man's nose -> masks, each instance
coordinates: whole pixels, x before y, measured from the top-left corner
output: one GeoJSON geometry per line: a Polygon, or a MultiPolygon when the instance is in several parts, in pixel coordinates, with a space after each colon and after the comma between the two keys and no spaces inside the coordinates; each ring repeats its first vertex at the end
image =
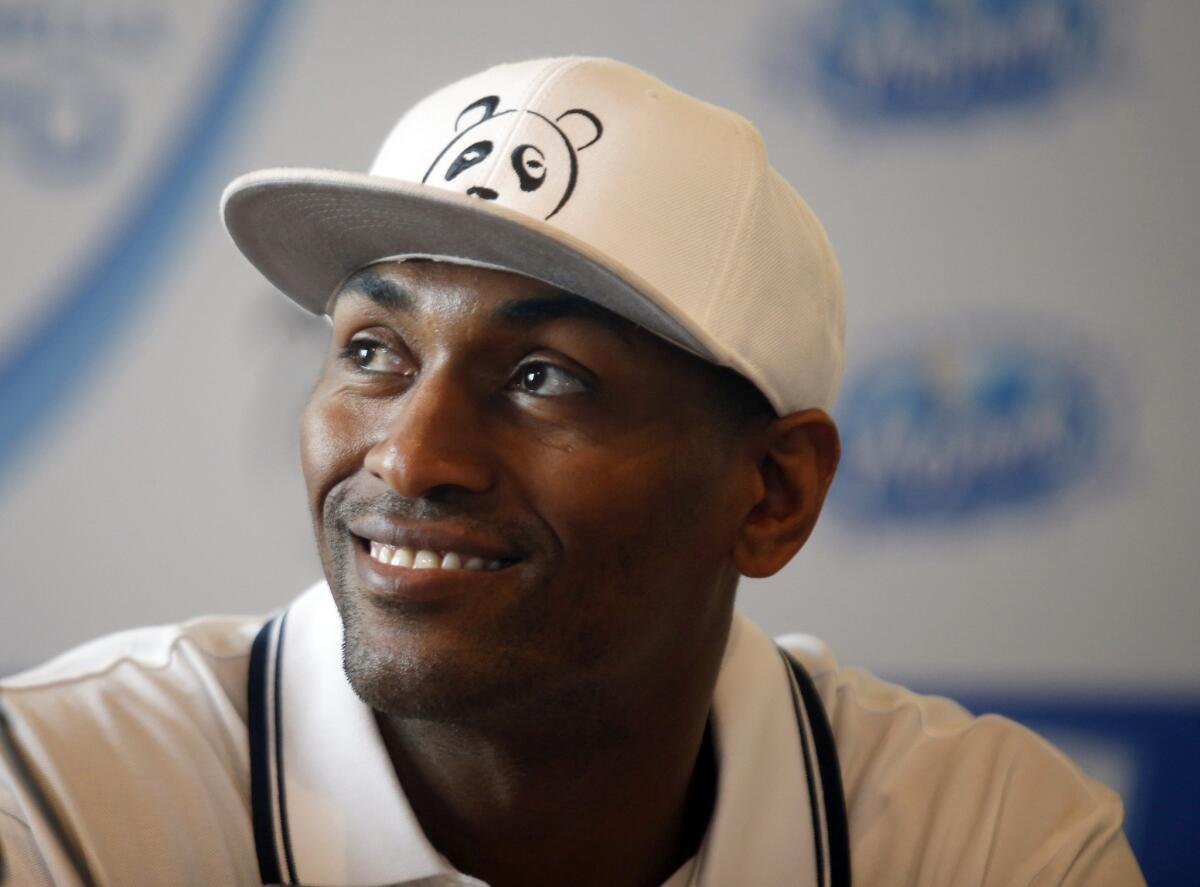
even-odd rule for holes
{"type": "Polygon", "coordinates": [[[368,451],[364,461],[365,468],[385,482],[395,493],[408,498],[424,497],[440,488],[480,493],[488,492],[494,482],[493,467],[488,457],[487,440],[480,417],[483,406],[462,387],[446,376],[431,375],[417,380],[398,401],[383,435],[368,451]]]}

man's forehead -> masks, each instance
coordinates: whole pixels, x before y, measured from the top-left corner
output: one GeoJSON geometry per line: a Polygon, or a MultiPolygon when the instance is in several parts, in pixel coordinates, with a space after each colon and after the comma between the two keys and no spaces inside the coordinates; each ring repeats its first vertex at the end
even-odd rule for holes
{"type": "Polygon", "coordinates": [[[407,314],[486,311],[495,321],[520,326],[531,326],[565,318],[588,320],[621,333],[630,334],[637,328],[632,322],[592,301],[539,280],[511,272],[425,260],[373,264],[353,274],[331,298],[327,312],[331,316],[345,299],[366,299],[389,311],[407,314]]]}

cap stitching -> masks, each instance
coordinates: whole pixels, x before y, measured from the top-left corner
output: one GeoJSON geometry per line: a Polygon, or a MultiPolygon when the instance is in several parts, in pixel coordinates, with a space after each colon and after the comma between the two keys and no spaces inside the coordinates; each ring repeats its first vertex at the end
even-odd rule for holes
{"type": "MultiPolygon", "coordinates": [[[[755,182],[760,183],[767,165],[765,150],[753,150],[757,145],[748,121],[739,115],[730,113],[744,144],[751,146],[749,161],[743,165],[744,174],[741,184],[745,191],[741,207],[735,218],[728,242],[729,246],[720,272],[713,278],[714,284],[709,292],[703,320],[704,327],[712,337],[711,320],[721,294],[725,289],[741,246],[741,239],[750,214],[750,208],[756,193],[755,182]]],[[[752,381],[782,413],[784,407],[776,389],[764,376],[760,368],[731,351],[727,343],[723,339],[719,341],[722,361],[752,381]]]]}
{"type": "Polygon", "coordinates": [[[554,82],[561,78],[564,74],[588,60],[583,58],[556,59],[556,63],[540,74],[540,79],[535,80],[531,89],[527,91],[526,97],[517,109],[514,121],[505,136],[505,140],[500,151],[496,152],[497,160],[485,182],[488,187],[492,186],[498,179],[503,162],[515,138],[515,131],[520,124],[525,112],[535,104],[554,82]]]}
{"type": "MultiPolygon", "coordinates": [[[[707,328],[717,302],[716,295],[724,289],[736,255],[738,251],[740,237],[747,217],[753,192],[748,186],[753,177],[753,167],[757,165],[757,152],[751,152],[750,162],[742,164],[743,175],[739,184],[745,191],[742,204],[738,212],[734,217],[728,240],[729,247],[725,255],[723,264],[719,272],[713,278],[713,285],[710,290],[703,321],[707,328]]],[[[735,126],[743,142],[749,141],[741,118],[731,114],[735,126]]]]}

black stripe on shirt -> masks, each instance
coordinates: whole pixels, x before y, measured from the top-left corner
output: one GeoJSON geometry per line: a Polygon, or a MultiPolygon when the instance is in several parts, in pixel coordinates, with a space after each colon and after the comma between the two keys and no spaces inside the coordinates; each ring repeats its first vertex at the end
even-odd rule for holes
{"type": "MultiPolygon", "coordinates": [[[[797,706],[802,702],[812,734],[824,803],[825,827],[829,861],[830,887],[849,887],[851,880],[849,830],[839,763],[832,730],[815,686],[803,666],[794,658],[780,649],[790,669],[800,696],[799,702],[793,692],[793,703],[797,706]]],[[[797,717],[805,759],[805,767],[810,783],[810,799],[814,806],[813,823],[817,826],[814,795],[811,790],[812,780],[806,733],[797,707],[797,717]]],[[[820,879],[824,877],[819,835],[817,865],[820,879]]]]}
{"type": "Polygon", "coordinates": [[[815,863],[817,887],[826,887],[825,879],[826,873],[824,858],[825,844],[820,823],[815,777],[802,706],[802,699],[798,692],[798,685],[794,677],[796,662],[781,649],[781,653],[791,672],[788,681],[801,745],[802,755],[807,785],[814,844],[815,863]]]}
{"type": "Polygon", "coordinates": [[[282,655],[288,614],[286,610],[280,618],[275,658],[274,679],[274,725],[276,761],[275,773],[279,815],[284,855],[289,877],[287,884],[298,885],[291,843],[287,812],[284,772],[282,725],[282,655]]]}
{"type": "Polygon", "coordinates": [[[265,623],[256,636],[251,649],[248,680],[248,725],[251,777],[251,797],[252,819],[257,857],[261,880],[264,885],[281,883],[281,874],[274,836],[269,748],[270,744],[267,701],[270,643],[276,621],[272,619],[265,623]]]}

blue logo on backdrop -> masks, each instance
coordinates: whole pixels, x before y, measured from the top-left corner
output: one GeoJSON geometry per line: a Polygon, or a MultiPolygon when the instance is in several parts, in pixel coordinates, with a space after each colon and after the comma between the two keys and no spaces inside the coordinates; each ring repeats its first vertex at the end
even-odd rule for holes
{"type": "Polygon", "coordinates": [[[960,522],[990,513],[1042,506],[1061,497],[1111,467],[1117,450],[1114,414],[1118,401],[1111,370],[1099,362],[1093,349],[1042,333],[1035,323],[1010,324],[986,319],[941,337],[924,334],[911,343],[888,351],[852,376],[843,393],[837,416],[843,437],[843,460],[832,490],[832,504],[845,517],[862,524],[960,522]]]}
{"type": "MultiPolygon", "coordinates": [[[[93,374],[94,369],[151,294],[153,284],[204,186],[218,146],[265,55],[264,48],[284,9],[282,0],[230,3],[236,10],[218,45],[218,58],[206,62],[207,82],[154,167],[147,170],[127,207],[106,224],[107,237],[70,272],[66,281],[39,301],[39,309],[20,337],[0,355],[0,480],[93,374]]],[[[28,148],[22,162],[58,177],[102,169],[117,140],[119,97],[104,98],[103,83],[84,85],[77,50],[84,45],[118,56],[154,47],[167,26],[151,4],[122,3],[119,11],[102,12],[91,5],[0,2],[0,59],[7,65],[40,59],[42,74],[11,76],[0,90],[0,119],[7,131],[23,133],[28,148]],[[62,82],[48,74],[56,69],[72,71],[74,94],[57,104],[51,94],[62,82]],[[80,109],[95,99],[98,108],[80,109]]]]}
{"type": "Polygon", "coordinates": [[[1105,47],[1108,21],[1100,0],[846,0],[828,3],[817,17],[806,16],[787,51],[815,62],[815,76],[820,89],[836,107],[854,117],[896,119],[960,117],[982,109],[1043,98],[1093,69],[1105,47]]]}
{"type": "Polygon", "coordinates": [[[6,3],[0,6],[0,49],[6,57],[0,81],[0,129],[16,147],[15,159],[42,179],[65,179],[76,183],[93,177],[114,159],[123,133],[125,101],[120,88],[113,80],[111,69],[136,67],[159,51],[169,28],[164,11],[153,6],[67,8],[48,4],[6,3]]]}

